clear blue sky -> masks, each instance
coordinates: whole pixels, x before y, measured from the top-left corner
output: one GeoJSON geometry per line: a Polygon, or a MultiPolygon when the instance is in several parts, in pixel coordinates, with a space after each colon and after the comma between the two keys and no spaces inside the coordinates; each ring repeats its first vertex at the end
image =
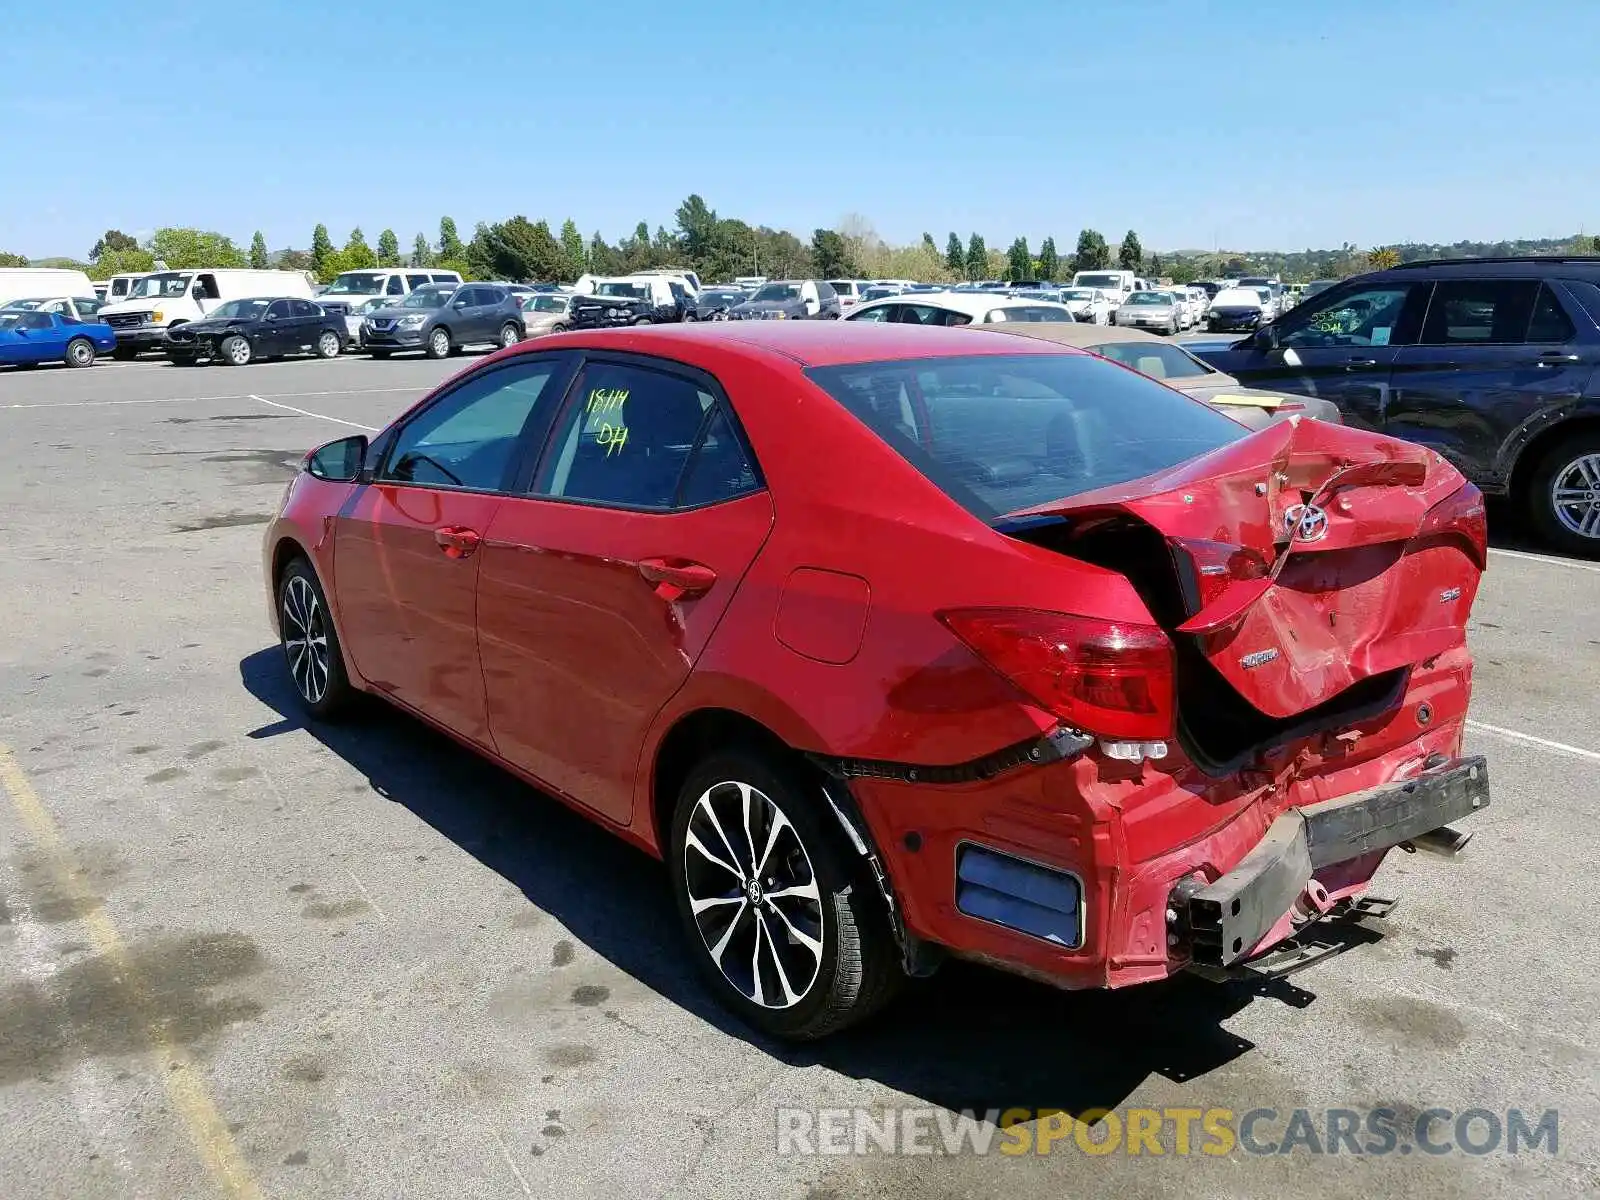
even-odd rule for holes
{"type": "Polygon", "coordinates": [[[475,222],[523,213],[618,237],[642,219],[670,226],[681,199],[698,191],[717,212],[801,234],[859,212],[892,242],[975,230],[1001,248],[1018,234],[1068,245],[1085,225],[1116,239],[1131,226],[1149,248],[1295,248],[1599,231],[1600,0],[1340,0],[1325,4],[1261,0],[963,0],[646,0],[357,0],[210,6],[84,1],[6,5],[0,65],[0,250],[82,256],[107,226],[142,235],[167,223],[218,229],[244,244],[259,227],[273,248],[305,247],[318,220],[341,242],[351,227],[436,236],[440,214],[453,215],[465,237],[475,222]]]}

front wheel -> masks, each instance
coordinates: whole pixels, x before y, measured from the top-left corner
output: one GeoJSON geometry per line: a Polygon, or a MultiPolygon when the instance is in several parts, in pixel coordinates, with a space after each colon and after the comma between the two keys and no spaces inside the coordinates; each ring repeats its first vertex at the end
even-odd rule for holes
{"type": "Polygon", "coordinates": [[[304,558],[295,558],[285,569],[278,588],[278,610],[280,639],[289,673],[300,703],[313,717],[332,718],[349,707],[356,696],[344,668],[339,641],[324,593],[312,567],[304,558]]]}
{"type": "Polygon", "coordinates": [[[319,358],[332,359],[338,357],[342,350],[342,342],[338,334],[330,330],[324,330],[319,336],[316,343],[316,352],[319,358]]]}
{"type": "Polygon", "coordinates": [[[247,339],[238,335],[231,335],[223,341],[220,347],[221,356],[224,362],[232,366],[243,366],[250,363],[254,355],[253,349],[247,339]]]}
{"type": "Polygon", "coordinates": [[[751,1026],[786,1039],[815,1040],[866,1018],[888,1001],[904,978],[878,894],[837,827],[824,815],[816,784],[798,771],[743,748],[711,754],[692,771],[679,793],[670,834],[668,861],[677,905],[693,958],[723,1003],[751,1026]]]}
{"type": "Polygon", "coordinates": [[[507,348],[516,344],[522,340],[522,334],[514,323],[508,322],[500,329],[499,340],[500,348],[507,348]]]}
{"type": "Polygon", "coordinates": [[[73,368],[85,368],[93,365],[96,358],[96,353],[92,342],[84,338],[73,338],[66,347],[65,360],[67,366],[73,368]]]}
{"type": "Polygon", "coordinates": [[[635,319],[631,324],[638,326],[654,324],[653,318],[649,316],[642,316],[635,319]]]}
{"type": "Polygon", "coordinates": [[[1550,449],[1539,461],[1530,479],[1525,499],[1532,522],[1543,541],[1566,552],[1587,557],[1600,557],[1600,431],[1588,430],[1571,435],[1550,449]]]}
{"type": "Polygon", "coordinates": [[[442,328],[437,328],[430,334],[427,344],[427,357],[434,359],[442,359],[447,357],[451,350],[451,343],[448,331],[442,328]]]}

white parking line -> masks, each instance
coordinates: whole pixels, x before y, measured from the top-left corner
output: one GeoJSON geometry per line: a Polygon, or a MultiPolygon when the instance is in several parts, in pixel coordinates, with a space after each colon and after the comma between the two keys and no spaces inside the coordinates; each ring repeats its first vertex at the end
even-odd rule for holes
{"type": "Polygon", "coordinates": [[[1552,740],[1475,720],[1469,719],[1466,723],[1468,728],[1508,739],[1527,743],[1600,763],[1600,752],[1552,740]]]}
{"type": "Polygon", "coordinates": [[[1572,560],[1564,558],[1496,548],[1490,548],[1489,554],[1515,559],[1566,567],[1591,572],[1600,572],[1600,564],[1572,560]]]}
{"type": "Polygon", "coordinates": [[[370,432],[376,432],[378,428],[280,403],[259,395],[252,394],[248,398],[273,407],[302,415],[332,422],[370,432]]]}
{"type": "MultiPolygon", "coordinates": [[[[261,398],[251,394],[175,397],[136,399],[66,401],[54,403],[22,403],[0,404],[0,409],[40,409],[93,406],[109,406],[212,402],[261,398]]],[[[375,394],[396,394],[422,392],[436,385],[431,383],[404,387],[351,389],[281,393],[273,393],[268,396],[291,398],[375,394]]]]}

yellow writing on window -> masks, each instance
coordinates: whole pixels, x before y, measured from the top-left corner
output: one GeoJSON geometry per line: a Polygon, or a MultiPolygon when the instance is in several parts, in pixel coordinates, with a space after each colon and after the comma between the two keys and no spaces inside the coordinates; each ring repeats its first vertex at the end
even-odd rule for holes
{"type": "Polygon", "coordinates": [[[618,452],[625,446],[628,435],[627,425],[606,423],[600,425],[596,433],[596,444],[606,447],[606,455],[607,459],[618,452]]]}
{"type": "Polygon", "coordinates": [[[628,389],[609,389],[597,388],[590,391],[586,407],[587,412],[606,412],[621,411],[630,393],[628,389]]]}

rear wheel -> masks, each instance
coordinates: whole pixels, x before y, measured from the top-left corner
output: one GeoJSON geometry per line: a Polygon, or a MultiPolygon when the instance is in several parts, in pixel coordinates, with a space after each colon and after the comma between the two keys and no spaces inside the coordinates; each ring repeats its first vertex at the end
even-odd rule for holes
{"type": "Polygon", "coordinates": [[[356,695],[345,672],[339,642],[324,593],[310,564],[303,558],[295,558],[285,570],[279,583],[278,604],[280,639],[289,673],[302,706],[315,717],[330,718],[349,708],[356,695]]]}
{"type": "Polygon", "coordinates": [[[451,350],[451,342],[449,332],[441,327],[433,330],[428,339],[426,353],[429,358],[442,359],[448,356],[451,350]]]}
{"type": "Polygon", "coordinates": [[[341,340],[337,334],[330,330],[324,330],[319,336],[316,343],[316,354],[323,359],[332,359],[338,357],[342,348],[341,340]]]}
{"type": "Polygon", "coordinates": [[[667,853],[672,884],[692,956],[722,1002],[749,1024],[775,1036],[813,1041],[865,1018],[887,1002],[904,978],[879,897],[835,823],[822,814],[814,786],[798,771],[744,748],[712,753],[693,770],[679,793],[667,853]]]}
{"type": "Polygon", "coordinates": [[[500,329],[499,344],[502,348],[513,346],[522,340],[522,334],[514,323],[508,322],[500,329]]]}
{"type": "Polygon", "coordinates": [[[231,335],[224,340],[219,348],[222,360],[230,366],[247,366],[254,357],[253,349],[247,339],[239,335],[231,335]]]}
{"type": "Polygon", "coordinates": [[[1531,520],[1544,541],[1569,553],[1593,557],[1600,556],[1600,429],[1590,429],[1573,434],[1556,444],[1540,459],[1530,479],[1525,499],[1531,520]]]}
{"type": "Polygon", "coordinates": [[[73,338],[66,347],[65,360],[67,366],[74,368],[82,368],[92,366],[95,361],[96,353],[92,342],[84,338],[73,338]]]}
{"type": "Polygon", "coordinates": [[[649,325],[654,323],[652,318],[649,316],[642,316],[635,319],[631,324],[638,325],[649,325]]]}

